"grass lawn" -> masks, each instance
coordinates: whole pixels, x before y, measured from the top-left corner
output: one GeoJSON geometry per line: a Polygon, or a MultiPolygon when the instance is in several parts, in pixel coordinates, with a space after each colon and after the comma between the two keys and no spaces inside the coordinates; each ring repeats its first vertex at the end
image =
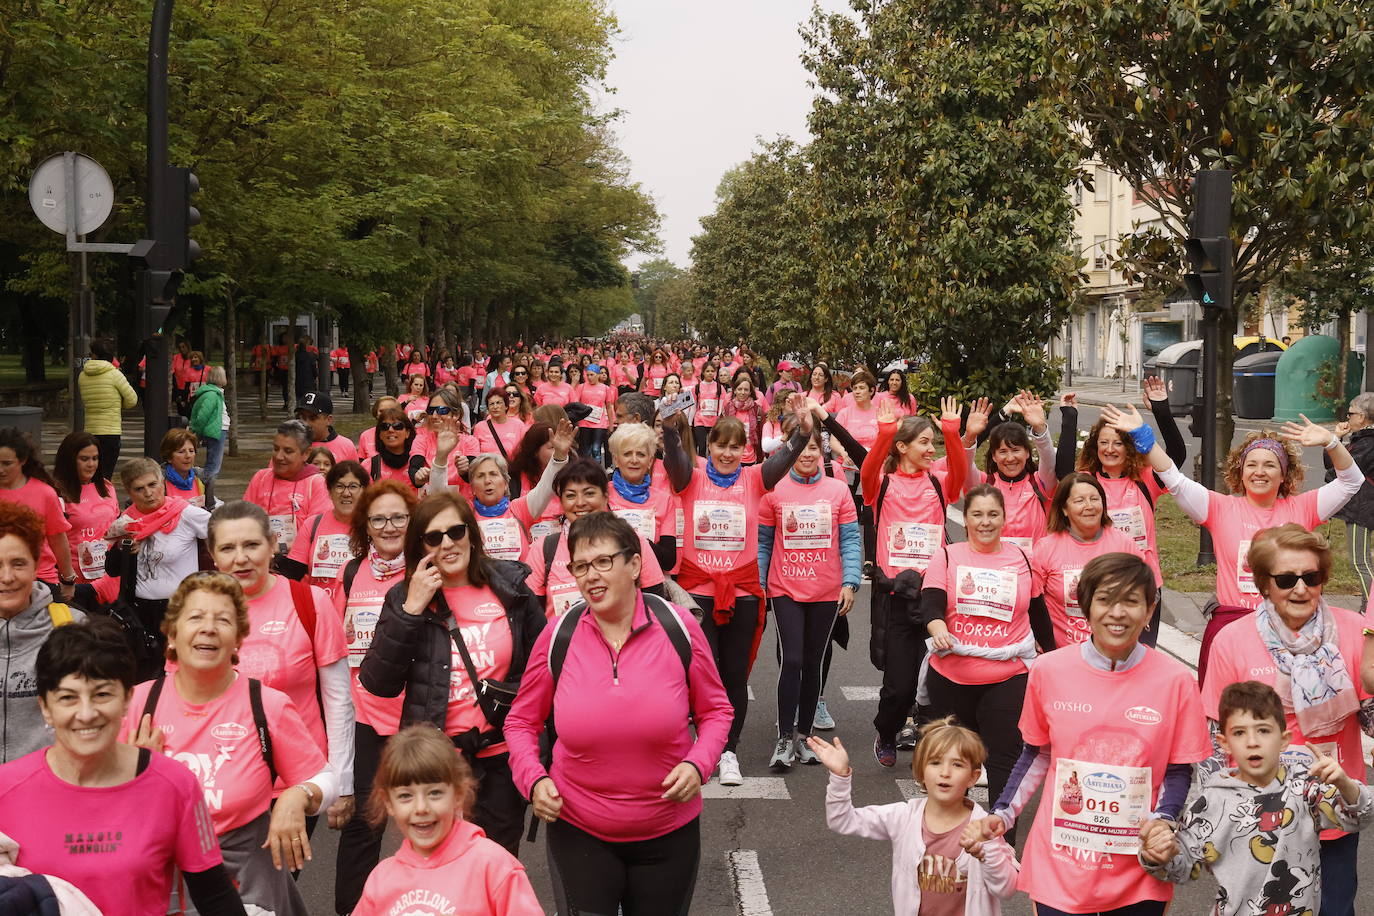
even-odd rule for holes
{"type": "MultiPolygon", "coordinates": [[[[1165,585],[1175,590],[1187,592],[1210,592],[1215,588],[1216,565],[1197,566],[1199,529],[1178,507],[1174,500],[1166,497],[1160,500],[1156,513],[1156,531],[1165,585]]],[[[1344,522],[1334,520],[1316,528],[1331,542],[1334,563],[1332,581],[1324,588],[1328,594],[1361,595],[1360,583],[1349,561],[1345,542],[1346,528],[1344,522]]]]}
{"type": "MultiPolygon", "coordinates": [[[[20,354],[0,354],[0,384],[25,384],[25,375],[20,354]]],[[[58,365],[46,365],[46,377],[48,382],[65,380],[67,376],[67,366],[65,362],[58,365]]]]}

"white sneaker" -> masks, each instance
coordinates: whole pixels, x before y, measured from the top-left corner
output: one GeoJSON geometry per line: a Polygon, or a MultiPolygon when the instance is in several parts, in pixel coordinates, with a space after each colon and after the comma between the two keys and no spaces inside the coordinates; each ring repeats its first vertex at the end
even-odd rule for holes
{"type": "Polygon", "coordinates": [[[806,743],[808,737],[798,734],[795,740],[795,757],[798,762],[805,765],[815,765],[819,763],[819,759],[806,743]]]}
{"type": "Polygon", "coordinates": [[[734,752],[724,751],[719,759],[717,772],[719,784],[723,786],[735,786],[742,785],[743,779],[737,757],[734,752]]]}
{"type": "Polygon", "coordinates": [[[778,739],[769,763],[770,769],[774,772],[784,772],[789,771],[796,759],[795,750],[795,743],[793,737],[784,737],[778,739]]]}
{"type": "Polygon", "coordinates": [[[813,728],[817,730],[833,730],[835,727],[835,721],[828,711],[827,705],[824,696],[819,698],[813,721],[813,728]]]}

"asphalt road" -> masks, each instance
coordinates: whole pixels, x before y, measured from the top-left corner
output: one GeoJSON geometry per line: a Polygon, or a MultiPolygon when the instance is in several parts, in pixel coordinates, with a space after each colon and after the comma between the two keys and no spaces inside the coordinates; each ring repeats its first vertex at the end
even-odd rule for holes
{"type": "MultiPolygon", "coordinates": [[[[774,776],[766,768],[774,737],[774,685],[777,672],[770,629],[751,681],[755,695],[739,752],[746,785],[726,790],[713,782],[707,785],[703,822],[703,853],[692,913],[708,916],[769,916],[776,913],[846,916],[891,912],[890,892],[891,849],[888,843],[839,836],[828,831],[824,821],[825,768],[798,766],[784,776],[774,776]]],[[[898,766],[890,771],[877,765],[871,752],[873,714],[880,677],[867,661],[869,588],[866,584],[851,616],[852,638],[849,651],[836,651],[826,697],[837,724],[835,732],[852,754],[855,802],[860,805],[897,802],[913,791],[909,753],[900,752],[898,766]]],[[[324,916],[333,912],[334,851],[337,834],[322,827],[316,833],[315,859],[300,881],[312,914],[324,916]]],[[[521,854],[542,904],[552,913],[552,897],[542,840],[522,847],[521,854]]],[[[1209,877],[1180,889],[1172,913],[1204,914],[1211,905],[1215,889],[1209,877]]],[[[1362,844],[1359,870],[1374,883],[1374,841],[1362,844]]],[[[1030,916],[1031,906],[1020,894],[1003,909],[1007,916],[1030,916]]],[[[1034,803],[1023,818],[1021,834],[1025,834],[1034,812],[1034,803]]],[[[393,830],[388,839],[388,854],[398,842],[393,830]]],[[[981,803],[984,789],[975,789],[981,803]]]]}

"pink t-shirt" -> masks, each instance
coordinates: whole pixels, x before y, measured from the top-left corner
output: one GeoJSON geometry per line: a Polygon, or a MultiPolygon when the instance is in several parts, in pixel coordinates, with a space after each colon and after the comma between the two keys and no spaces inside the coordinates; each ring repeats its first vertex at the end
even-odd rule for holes
{"type": "Polygon", "coordinates": [[[1137,542],[1114,527],[1105,528],[1097,541],[1086,543],[1076,540],[1070,532],[1050,533],[1036,543],[1032,564],[1038,589],[1043,596],[1054,631],[1056,644],[1060,647],[1087,641],[1091,634],[1086,618],[1086,609],[1079,607],[1076,585],[1083,569],[1091,559],[1107,553],[1118,552],[1142,555],[1137,542]]]}
{"type": "Polygon", "coordinates": [[[307,519],[288,554],[288,558],[304,564],[307,568],[306,583],[321,588],[331,596],[340,570],[353,556],[350,544],[350,522],[339,521],[332,510],[307,519]]]}
{"type": "MultiPolygon", "coordinates": [[[[694,470],[689,484],[679,495],[684,515],[684,542],[681,553],[683,564],[696,567],[709,576],[757,562],[757,532],[760,501],[765,493],[760,465],[744,467],[733,486],[722,488],[711,481],[705,469],[694,470]]],[[[698,595],[714,596],[714,586],[710,583],[692,587],[698,595]]],[[[749,593],[736,586],[736,597],[749,593]]]]}
{"type": "MultiPolygon", "coordinates": [[[[546,570],[544,559],[544,536],[535,539],[525,554],[524,562],[531,570],[526,580],[532,591],[545,599],[547,618],[552,619],[562,615],[565,610],[582,597],[577,582],[568,570],[569,556],[565,528],[556,548],[552,570],[546,570]]],[[[642,564],[640,579],[640,588],[647,588],[662,584],[664,576],[650,545],[641,534],[640,541],[642,564]]]]}
{"type": "Polygon", "coordinates": [[[836,601],[842,586],[843,568],[839,540],[840,525],[858,521],[853,498],[842,479],[822,476],[815,483],[802,483],[788,473],[771,492],[764,494],[759,502],[758,525],[775,527],[772,553],[768,573],[769,593],[784,595],[800,602],[836,601]]]}
{"type": "Polygon", "coordinates": [[[377,453],[376,440],[376,425],[364,428],[358,435],[357,446],[358,461],[366,466],[368,459],[377,453]]]}
{"type": "Polygon", "coordinates": [[[878,435],[877,410],[870,404],[867,409],[862,409],[855,405],[841,407],[836,416],[836,421],[842,426],[861,444],[867,449],[872,449],[878,435]]]}
{"type": "Polygon", "coordinates": [[[502,449],[497,446],[498,439],[504,448],[504,454],[507,460],[513,457],[520,440],[528,428],[528,424],[518,418],[508,417],[504,422],[496,423],[489,420],[484,420],[475,425],[474,434],[478,442],[479,454],[484,453],[502,454],[502,449]]]}
{"type": "Polygon", "coordinates": [[[712,428],[721,414],[722,405],[731,397],[728,387],[716,381],[712,382],[700,381],[694,387],[694,397],[697,405],[693,420],[693,426],[712,428]]]}
{"type": "Polygon", "coordinates": [[[286,694],[302,718],[320,750],[327,753],[328,748],[322,715],[316,695],[317,669],[346,657],[347,651],[342,624],[329,597],[323,590],[311,587],[316,619],[313,640],[306,632],[295,610],[289,580],[273,574],[274,583],[269,590],[249,599],[250,632],[239,649],[239,672],[286,694]]]}
{"type": "Polygon", "coordinates": [[[484,548],[490,557],[507,560],[522,560],[530,544],[529,530],[535,522],[527,507],[527,498],[523,496],[509,501],[505,512],[498,516],[488,517],[477,512],[478,525],[482,535],[484,548]]]}
{"type": "Polygon", "coordinates": [[[548,404],[566,405],[572,400],[573,388],[565,382],[560,382],[556,384],[545,382],[539,385],[534,398],[536,405],[541,406],[548,404]]]}
{"type": "Polygon", "coordinates": [[[604,384],[582,384],[577,391],[576,400],[592,408],[592,413],[578,424],[581,428],[596,429],[608,429],[617,393],[616,390],[604,384]]]}
{"type": "MultiPolygon", "coordinates": [[[[1274,686],[1288,677],[1278,670],[1275,660],[1261,639],[1255,615],[1249,615],[1225,627],[1216,636],[1202,693],[1203,710],[1209,719],[1218,720],[1220,695],[1226,686],[1241,681],[1254,680],[1274,686]]],[[[1295,748],[1311,745],[1320,747],[1325,753],[1335,758],[1342,768],[1358,782],[1366,782],[1366,756],[1363,752],[1358,717],[1353,714],[1346,718],[1343,728],[1336,734],[1317,736],[1304,736],[1294,712],[1286,709],[1286,727],[1292,734],[1290,747],[1284,754],[1285,759],[1293,754],[1295,748]]],[[[1359,614],[1340,608],[1330,608],[1335,617],[1338,643],[1345,670],[1362,701],[1368,697],[1361,684],[1360,663],[1365,640],[1362,632],[1366,622],[1359,614]]],[[[1345,835],[1339,830],[1323,830],[1321,836],[1324,841],[1345,835]]]]}
{"type": "Polygon", "coordinates": [[[31,508],[43,520],[45,537],[40,552],[37,576],[41,580],[55,584],[58,577],[58,569],[53,551],[46,538],[56,534],[69,531],[72,526],[64,512],[63,502],[52,487],[34,478],[26,478],[24,484],[14,489],[0,488],[0,501],[16,502],[31,508]]]}
{"type": "Polygon", "coordinates": [[[891,392],[884,390],[877,393],[872,399],[872,403],[876,406],[886,403],[890,403],[898,419],[915,414],[916,403],[914,398],[911,399],[911,408],[904,406],[891,392]]]}
{"type": "Polygon", "coordinates": [[[120,512],[113,482],[107,482],[107,495],[102,498],[93,482],[82,486],[80,503],[65,503],[66,517],[72,526],[68,536],[71,549],[73,568],[81,581],[90,582],[105,577],[105,558],[108,545],[104,538],[105,532],[120,512]]]}
{"type": "MultiPolygon", "coordinates": [[[[1003,540],[994,552],[982,553],[966,542],[950,544],[933,555],[924,578],[924,588],[944,589],[947,595],[945,622],[951,634],[963,643],[986,647],[1005,647],[1021,642],[1031,634],[1028,612],[1030,599],[1039,594],[1027,554],[1015,544],[1003,540]]],[[[1026,672],[1026,664],[1022,659],[992,660],[951,654],[930,656],[931,667],[955,683],[971,685],[998,683],[1026,672]]]]}
{"type": "Polygon", "coordinates": [[[1056,800],[1066,783],[1056,777],[1062,760],[1066,771],[1109,781],[1149,780],[1147,817],[1153,810],[1168,764],[1195,764],[1211,755],[1211,744],[1193,671],[1162,653],[1146,648],[1145,658],[1133,669],[1114,673],[1092,668],[1082,657],[1082,647],[1074,644],[1043,655],[1031,669],[1019,726],[1024,742],[1049,749],[1051,760],[1043,796],[1023,852],[1019,888],[1034,900],[1067,912],[1095,912],[1115,909],[1140,900],[1172,900],[1173,886],[1155,879],[1142,869],[1134,853],[1113,853],[1081,848],[1093,839],[1063,823],[1056,800]],[[1070,842],[1051,842],[1059,819],[1060,838],[1070,842]]]}
{"type": "MultiPolygon", "coordinates": [[[[240,675],[222,696],[203,705],[184,702],[175,688],[175,675],[169,675],[152,716],[153,724],[164,731],[164,754],[187,767],[199,782],[217,835],[245,825],[269,809],[272,795],[270,774],[262,755],[251,710],[248,678],[240,675]]],[[[321,771],[326,763],[323,752],[313,744],[295,707],[282,692],[264,686],[262,699],[279,777],[286,786],[302,783],[321,771]]],[[[137,684],[123,724],[126,737],[137,730],[153,681],[137,684]]]]}
{"type": "Polygon", "coordinates": [[[667,483],[667,473],[653,475],[648,497],[644,503],[634,503],[622,496],[612,482],[608,490],[608,503],[610,510],[630,523],[645,540],[652,543],[663,537],[676,535],[676,509],[678,500],[667,483]],[[661,479],[663,486],[657,485],[661,479]]]}
{"type": "Polygon", "coordinates": [[[1112,518],[1116,529],[1134,538],[1147,562],[1155,573],[1156,579],[1160,579],[1160,568],[1156,537],[1156,525],[1154,508],[1163,492],[1154,474],[1147,471],[1141,480],[1125,477],[1112,478],[1099,473],[1095,476],[1106,494],[1106,511],[1112,518]],[[1142,484],[1150,495],[1148,500],[1141,488],[1142,484]]]}
{"type": "Polygon", "coordinates": [[[394,574],[379,580],[373,572],[371,563],[364,557],[353,580],[350,591],[345,595],[341,568],[332,594],[336,614],[342,619],[347,648],[356,720],[384,736],[398,732],[404,703],[404,692],[389,698],[373,696],[359,682],[359,669],[373,638],[387,591],[404,580],[404,566],[394,574]]]}
{"type": "MultiPolygon", "coordinates": [[[[442,589],[455,623],[459,629],[479,679],[504,680],[509,672],[513,648],[512,636],[504,607],[491,589],[484,586],[469,586],[464,588],[442,589]]],[[[473,728],[485,733],[491,729],[481,709],[460,652],[450,638],[450,685],[445,730],[450,735],[461,734],[473,728]]],[[[483,749],[478,756],[489,756],[506,752],[504,741],[483,749]]]]}
{"type": "Polygon", "coordinates": [[[318,473],[294,480],[284,480],[277,477],[270,466],[255,473],[244,494],[245,501],[256,503],[267,512],[271,529],[278,539],[279,544],[289,550],[306,519],[313,515],[332,511],[332,505],[329,499],[324,475],[318,473]]]}
{"type": "Polygon", "coordinates": [[[219,845],[197,781],[187,769],[155,753],[142,773],[120,786],[80,787],[57,778],[47,764],[45,747],[0,767],[0,829],[20,846],[16,864],[36,874],[52,875],[74,884],[106,916],[144,916],[165,913],[176,869],[195,874],[222,864],[219,845]]]}
{"type": "Polygon", "coordinates": [[[1222,605],[1256,608],[1262,600],[1246,560],[1251,541],[1257,532],[1293,521],[1311,531],[1322,521],[1317,508],[1318,490],[1314,489],[1291,497],[1279,499],[1268,509],[1259,508],[1245,496],[1232,496],[1208,493],[1208,513],[1204,525],[1211,532],[1217,564],[1216,585],[1218,600],[1222,605]]]}
{"type": "MultiPolygon", "coordinates": [[[[314,443],[315,446],[322,446],[329,450],[337,462],[358,460],[358,452],[353,442],[345,436],[335,435],[332,439],[314,443]]],[[[373,432],[375,436],[375,426],[373,432]]]]}
{"type": "Polygon", "coordinates": [[[887,491],[882,501],[880,514],[875,502],[875,518],[877,526],[877,563],[887,576],[894,578],[905,569],[926,570],[934,554],[938,553],[945,540],[944,530],[945,512],[935,488],[930,481],[931,475],[939,480],[946,506],[950,497],[946,483],[948,471],[932,471],[914,475],[897,472],[887,475],[887,491]]]}
{"type": "Polygon", "coordinates": [[[1006,520],[1003,531],[1003,538],[1016,543],[1032,555],[1034,543],[1047,534],[1046,510],[1048,505],[1041,499],[1036,472],[1032,470],[1017,481],[1007,481],[998,473],[982,475],[985,481],[991,483],[1003,494],[1006,520]]]}
{"type": "Polygon", "coordinates": [[[663,381],[669,373],[669,367],[658,364],[651,364],[645,371],[644,387],[642,392],[652,397],[657,397],[661,394],[663,381]]]}

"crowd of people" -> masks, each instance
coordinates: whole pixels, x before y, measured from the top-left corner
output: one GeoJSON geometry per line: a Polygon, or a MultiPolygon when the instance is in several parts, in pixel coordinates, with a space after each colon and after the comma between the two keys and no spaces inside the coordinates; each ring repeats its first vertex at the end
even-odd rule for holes
{"type": "MultiPolygon", "coordinates": [[[[138,397],[98,340],[82,377],[92,428],[65,437],[50,465],[18,431],[0,428],[0,618],[6,656],[0,711],[0,831],[17,846],[12,865],[48,879],[16,890],[77,913],[305,914],[293,873],[311,868],[318,821],[339,832],[333,903],[339,916],[428,912],[688,913],[701,858],[702,784],[742,785],[747,769],[827,768],[826,820],[833,831],[892,842],[892,902],[897,913],[994,914],[1020,892],[1043,914],[1163,915],[1178,883],[1213,875],[1217,914],[1354,914],[1359,829],[1374,819],[1361,736],[1374,730],[1374,636],[1362,613],[1327,604],[1332,548],[1316,527],[1374,489],[1362,394],[1336,431],[1305,420],[1247,434],[1227,458],[1226,493],[1210,491],[1182,473],[1186,449],[1158,380],[1142,383],[1144,407],[1106,406],[1080,443],[1076,398],[916,402],[906,370],[762,360],[748,349],[620,338],[466,353],[400,345],[369,353],[359,374],[344,350],[297,349],[295,418],[280,423],[240,499],[218,486],[227,420],[223,370],[186,351],[174,369],[175,401],[189,423],[168,432],[154,458],[119,458],[118,410],[138,397]],[[849,617],[868,583],[869,656],[882,681],[872,725],[872,756],[887,769],[907,750],[920,795],[907,803],[855,808],[849,752],[824,696],[833,653],[850,645],[849,617]],[[1211,535],[1219,562],[1197,672],[1157,649],[1163,578],[1155,511],[1166,496],[1211,535]],[[395,359],[399,392],[372,398],[372,422],[353,440],[335,429],[332,372],[341,391],[395,359]],[[771,624],[779,671],[769,702],[777,731],[768,747],[743,747],[753,665],[771,624]],[[519,859],[542,823],[556,899],[538,901],[519,859]],[[1302,447],[1323,448],[1330,480],[1303,491],[1302,447]],[[1042,797],[1017,855],[1018,819],[1042,786],[1042,797]],[[388,819],[404,838],[398,854],[380,861],[388,819]]],[[[284,370],[286,354],[270,348],[254,356],[284,370]]]]}

